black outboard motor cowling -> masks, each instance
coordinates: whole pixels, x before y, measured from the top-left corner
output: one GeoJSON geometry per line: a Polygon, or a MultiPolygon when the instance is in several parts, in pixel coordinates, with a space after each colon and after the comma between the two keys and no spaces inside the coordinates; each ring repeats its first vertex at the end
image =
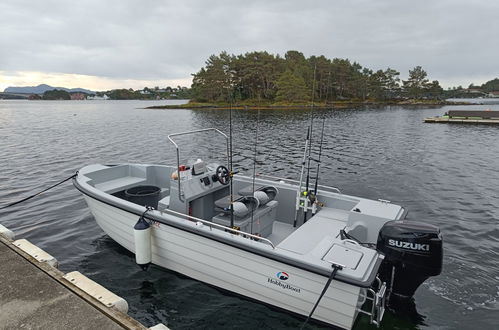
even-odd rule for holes
{"type": "Polygon", "coordinates": [[[439,275],[442,269],[443,250],[442,243],[442,238],[439,228],[435,226],[423,223],[411,221],[391,221],[384,224],[378,235],[377,250],[386,256],[380,268],[379,274],[382,281],[386,282],[391,294],[393,294],[401,298],[408,298],[412,297],[418,287],[429,277],[439,275]]]}

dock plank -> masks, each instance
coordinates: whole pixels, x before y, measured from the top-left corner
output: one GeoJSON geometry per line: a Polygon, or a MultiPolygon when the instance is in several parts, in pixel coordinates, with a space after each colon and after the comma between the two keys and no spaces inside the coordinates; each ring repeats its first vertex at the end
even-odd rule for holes
{"type": "Polygon", "coordinates": [[[425,124],[426,123],[440,123],[461,124],[476,124],[495,125],[499,125],[499,120],[495,119],[462,119],[443,117],[430,117],[424,119],[425,124]]]}
{"type": "Polygon", "coordinates": [[[120,313],[111,309],[110,314],[114,314],[114,318],[104,312],[97,306],[90,303],[74,291],[70,290],[57,279],[58,270],[46,271],[42,269],[52,266],[42,263],[37,267],[35,260],[25,256],[6,240],[0,237],[0,285],[0,329],[110,329],[146,329],[145,327],[125,314],[122,315],[123,320],[117,321],[116,316],[120,313]]]}

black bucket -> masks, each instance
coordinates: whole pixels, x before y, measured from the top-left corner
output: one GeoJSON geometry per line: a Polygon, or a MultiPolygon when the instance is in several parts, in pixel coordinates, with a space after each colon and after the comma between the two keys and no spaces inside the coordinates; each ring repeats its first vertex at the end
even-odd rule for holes
{"type": "Polygon", "coordinates": [[[161,188],[155,186],[147,185],[142,186],[138,186],[127,189],[125,192],[126,199],[131,202],[144,206],[149,206],[157,209],[160,196],[161,188]]]}

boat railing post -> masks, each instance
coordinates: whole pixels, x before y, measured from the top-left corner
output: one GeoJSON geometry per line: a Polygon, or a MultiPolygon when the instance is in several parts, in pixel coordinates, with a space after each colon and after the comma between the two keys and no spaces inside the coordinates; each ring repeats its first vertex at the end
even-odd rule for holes
{"type": "Polygon", "coordinates": [[[179,200],[183,202],[181,188],[181,181],[180,168],[179,149],[180,148],[176,147],[177,165],[177,172],[178,190],[179,200]]]}

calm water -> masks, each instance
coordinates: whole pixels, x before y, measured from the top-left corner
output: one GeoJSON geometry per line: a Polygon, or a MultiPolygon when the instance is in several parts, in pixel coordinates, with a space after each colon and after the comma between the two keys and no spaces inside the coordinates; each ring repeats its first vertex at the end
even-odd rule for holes
{"type": "MultiPolygon", "coordinates": [[[[404,205],[410,210],[408,218],[439,225],[443,233],[445,242],[444,269],[442,275],[425,283],[417,292],[414,306],[397,315],[388,312],[383,323],[383,329],[491,329],[499,324],[499,146],[499,126],[424,124],[422,118],[465,106],[454,106],[434,109],[391,107],[318,111],[314,127],[320,127],[320,118],[327,120],[320,183],[340,187],[346,193],[375,199],[382,198],[404,205]]],[[[141,108],[158,102],[124,101],[0,101],[0,205],[16,200],[71,175],[79,168],[90,163],[142,162],[173,164],[174,155],[167,139],[168,133],[207,127],[228,128],[228,111],[146,110],[141,108]]],[[[0,211],[0,223],[14,230],[19,238],[27,238],[59,259],[63,271],[78,270],[126,299],[130,306],[130,315],[149,326],[162,322],[176,329],[217,329],[240,328],[291,329],[299,327],[302,321],[290,315],[221,291],[177,274],[155,267],[144,273],[134,264],[134,257],[107,237],[97,226],[79,193],[68,183],[14,209],[0,211]]],[[[307,123],[307,115],[299,111],[261,111],[257,172],[297,178],[307,123]]],[[[234,111],[234,165],[243,172],[252,174],[256,112],[234,111]]],[[[222,156],[223,140],[187,141],[187,150],[199,155],[222,156]]],[[[474,105],[473,109],[488,108],[499,109],[499,105],[474,105]]],[[[357,324],[356,329],[372,328],[363,319],[357,324]]]]}

